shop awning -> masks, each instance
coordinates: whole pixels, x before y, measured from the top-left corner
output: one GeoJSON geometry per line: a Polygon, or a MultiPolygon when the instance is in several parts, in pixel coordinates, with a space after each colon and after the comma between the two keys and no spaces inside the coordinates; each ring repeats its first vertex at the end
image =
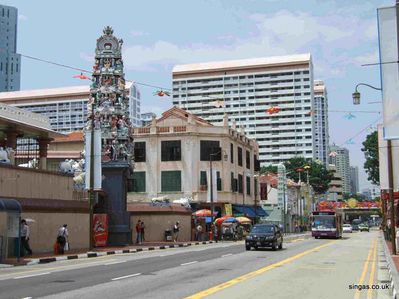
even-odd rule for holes
{"type": "Polygon", "coordinates": [[[268,216],[268,215],[265,210],[261,207],[257,206],[256,209],[256,214],[255,212],[255,208],[254,206],[238,205],[233,205],[233,209],[237,212],[245,216],[253,218],[256,216],[257,217],[263,217],[268,216]]]}
{"type": "Polygon", "coordinates": [[[21,213],[21,207],[20,203],[16,200],[12,199],[6,199],[0,198],[0,212],[14,212],[21,213]]]}

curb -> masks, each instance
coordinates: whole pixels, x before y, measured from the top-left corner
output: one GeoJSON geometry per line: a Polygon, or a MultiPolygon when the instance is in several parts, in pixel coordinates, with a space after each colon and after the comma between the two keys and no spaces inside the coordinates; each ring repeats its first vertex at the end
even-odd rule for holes
{"type": "Polygon", "coordinates": [[[128,254],[146,251],[163,250],[169,248],[173,248],[188,247],[193,245],[197,245],[217,243],[217,241],[205,241],[201,242],[193,242],[176,244],[156,246],[145,247],[143,248],[129,249],[109,251],[99,252],[89,252],[82,254],[69,255],[53,257],[33,259],[25,265],[30,265],[43,264],[61,261],[78,259],[89,258],[93,258],[103,256],[118,254],[128,254]]]}
{"type": "Polygon", "coordinates": [[[392,259],[389,249],[385,241],[384,237],[382,233],[380,233],[381,238],[383,245],[385,257],[387,261],[388,270],[391,289],[393,299],[399,299],[398,295],[397,294],[397,290],[395,286],[399,286],[399,275],[397,270],[392,259]]]}

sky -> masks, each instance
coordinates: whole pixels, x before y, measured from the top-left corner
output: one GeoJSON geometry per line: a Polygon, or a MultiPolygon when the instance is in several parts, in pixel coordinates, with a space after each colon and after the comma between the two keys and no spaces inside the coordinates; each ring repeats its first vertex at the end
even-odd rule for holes
{"type": "MultiPolygon", "coordinates": [[[[71,0],[67,1],[41,0],[30,1],[16,0],[3,0],[2,4],[18,7],[18,53],[90,70],[93,63],[94,51],[97,39],[106,25],[113,26],[115,36],[123,39],[123,55],[126,79],[171,89],[171,70],[176,64],[285,55],[311,52],[314,69],[314,78],[325,81],[328,92],[330,142],[349,148],[351,165],[359,167],[360,189],[371,186],[363,169],[364,157],[361,148],[366,136],[381,120],[381,103],[381,96],[380,92],[366,88],[360,88],[362,99],[361,105],[353,107],[351,95],[357,83],[362,82],[380,87],[379,66],[362,66],[362,64],[378,62],[378,41],[376,8],[386,6],[393,6],[395,0],[209,0],[135,1],[71,0]],[[346,113],[338,111],[368,111],[369,113],[352,112],[355,118],[349,120],[345,118],[346,113]]],[[[79,85],[87,83],[74,78],[79,72],[23,58],[21,85],[22,90],[79,85]]],[[[139,85],[142,95],[142,112],[154,112],[159,115],[173,105],[171,99],[154,97],[155,88],[139,85]]]]}

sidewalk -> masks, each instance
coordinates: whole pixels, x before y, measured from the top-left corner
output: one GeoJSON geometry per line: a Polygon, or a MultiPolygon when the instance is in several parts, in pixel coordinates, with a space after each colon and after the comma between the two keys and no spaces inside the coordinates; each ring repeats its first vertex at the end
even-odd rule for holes
{"type": "MultiPolygon", "coordinates": [[[[169,248],[186,247],[196,245],[218,243],[233,243],[236,241],[190,241],[186,242],[145,242],[141,244],[136,244],[118,247],[98,247],[91,251],[87,249],[73,250],[68,251],[65,255],[55,255],[51,252],[43,253],[36,253],[31,256],[21,258],[19,262],[14,258],[6,260],[6,265],[0,265],[0,267],[30,265],[48,263],[73,259],[90,258],[108,255],[118,254],[133,253],[144,251],[161,250],[169,248]]],[[[308,233],[292,233],[283,235],[285,240],[300,237],[307,237],[311,235],[308,233]]]]}
{"type": "Polygon", "coordinates": [[[380,238],[381,238],[384,249],[385,262],[388,269],[388,280],[391,286],[391,294],[393,299],[399,298],[398,294],[397,293],[399,289],[399,255],[392,255],[392,245],[390,241],[384,240],[384,237],[382,232],[380,232],[380,238]]]}

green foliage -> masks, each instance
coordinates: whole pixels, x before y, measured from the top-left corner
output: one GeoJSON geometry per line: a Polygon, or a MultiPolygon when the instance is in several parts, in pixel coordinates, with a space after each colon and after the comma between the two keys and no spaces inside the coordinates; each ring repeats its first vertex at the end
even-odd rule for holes
{"type": "Polygon", "coordinates": [[[277,174],[277,166],[270,165],[268,166],[262,166],[260,170],[260,174],[274,173],[277,174]]]}
{"type": "Polygon", "coordinates": [[[364,152],[365,158],[366,160],[364,164],[364,168],[368,176],[368,180],[374,184],[379,185],[379,168],[378,145],[378,138],[377,131],[367,135],[365,142],[364,140],[363,145],[362,151],[364,152]]]}
{"type": "MultiPolygon", "coordinates": [[[[317,194],[324,194],[328,189],[333,176],[322,163],[310,159],[306,159],[303,157],[294,157],[284,163],[285,167],[286,167],[287,177],[298,183],[300,177],[303,182],[307,182],[307,177],[309,174],[309,183],[317,194]],[[298,171],[302,169],[302,172],[298,171]]],[[[270,165],[261,167],[260,174],[273,173],[277,173],[277,166],[270,165]]]]}

